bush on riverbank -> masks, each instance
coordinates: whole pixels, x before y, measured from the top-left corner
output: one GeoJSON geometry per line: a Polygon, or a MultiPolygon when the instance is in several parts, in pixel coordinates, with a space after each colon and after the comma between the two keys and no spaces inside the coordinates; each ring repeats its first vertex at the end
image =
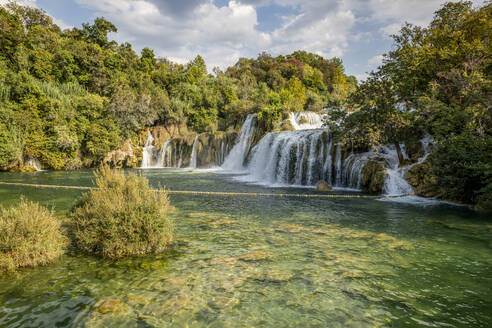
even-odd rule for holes
{"type": "Polygon", "coordinates": [[[17,268],[24,267],[33,267],[50,263],[57,259],[63,253],[63,249],[66,244],[66,239],[62,234],[60,230],[60,224],[52,212],[36,203],[22,199],[18,206],[10,208],[0,208],[0,272],[11,271],[17,268]]]}
{"type": "Polygon", "coordinates": [[[96,183],[99,189],[95,189],[83,195],[72,210],[71,217],[73,221],[73,232],[76,246],[82,251],[107,258],[116,258],[157,253],[161,252],[171,243],[173,234],[172,223],[167,215],[169,208],[169,201],[166,193],[162,190],[155,192],[150,189],[147,179],[133,174],[126,175],[123,171],[114,170],[104,167],[96,173],[96,183]]]}

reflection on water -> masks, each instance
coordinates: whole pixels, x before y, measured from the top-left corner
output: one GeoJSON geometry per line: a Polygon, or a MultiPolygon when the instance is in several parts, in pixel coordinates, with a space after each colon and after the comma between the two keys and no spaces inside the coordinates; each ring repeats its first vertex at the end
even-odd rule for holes
{"type": "MultiPolygon", "coordinates": [[[[76,326],[91,327],[301,327],[411,327],[424,325],[450,327],[487,327],[492,322],[492,222],[466,208],[447,205],[420,206],[361,199],[304,199],[197,196],[175,196],[169,197],[176,208],[172,215],[176,227],[177,241],[170,250],[158,257],[129,259],[112,262],[72,253],[66,255],[53,265],[25,270],[0,280],[0,327],[76,326]]],[[[236,183],[227,175],[206,172],[189,174],[183,170],[139,170],[155,185],[162,184],[170,189],[247,192],[286,192],[288,189],[271,189],[236,183]]],[[[55,208],[56,213],[63,217],[81,192],[70,190],[50,190],[0,186],[0,202],[6,206],[15,202],[21,194],[55,208]]],[[[33,174],[0,174],[1,181],[82,185],[91,185],[92,172],[40,172],[33,174]]]]}

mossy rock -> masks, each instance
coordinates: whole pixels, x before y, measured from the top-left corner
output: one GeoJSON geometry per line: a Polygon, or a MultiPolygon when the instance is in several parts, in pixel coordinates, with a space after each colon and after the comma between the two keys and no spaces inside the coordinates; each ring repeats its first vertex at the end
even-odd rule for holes
{"type": "Polygon", "coordinates": [[[372,193],[381,193],[384,187],[384,183],[387,175],[383,166],[380,162],[374,161],[369,161],[364,167],[362,171],[362,190],[372,193]]]}
{"type": "Polygon", "coordinates": [[[299,121],[299,122],[300,125],[304,124],[308,124],[309,122],[307,118],[303,116],[302,116],[299,121]]]}
{"type": "Polygon", "coordinates": [[[28,165],[24,165],[26,166],[23,166],[19,168],[19,172],[37,172],[37,170],[34,166],[28,165]]]}
{"type": "Polygon", "coordinates": [[[437,181],[437,177],[433,174],[431,164],[427,161],[425,162],[414,166],[406,173],[405,178],[409,184],[413,187],[417,195],[425,197],[435,197],[441,194],[441,191],[437,181]]]}
{"type": "Polygon", "coordinates": [[[295,130],[290,120],[286,120],[281,123],[279,127],[279,131],[293,131],[295,130]]]}
{"type": "Polygon", "coordinates": [[[478,211],[486,213],[492,213],[492,195],[488,194],[484,194],[479,197],[475,206],[475,209],[478,211]]]}
{"type": "Polygon", "coordinates": [[[316,189],[319,191],[331,191],[332,189],[332,188],[328,183],[324,181],[321,181],[317,184],[316,189]]]}

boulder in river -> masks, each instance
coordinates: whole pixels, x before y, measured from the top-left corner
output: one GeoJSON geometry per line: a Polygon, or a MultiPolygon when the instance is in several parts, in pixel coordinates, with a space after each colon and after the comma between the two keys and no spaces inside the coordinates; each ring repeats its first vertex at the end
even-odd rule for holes
{"type": "Polygon", "coordinates": [[[319,191],[331,191],[332,189],[332,188],[328,183],[324,181],[320,181],[317,185],[316,189],[319,191]]]}

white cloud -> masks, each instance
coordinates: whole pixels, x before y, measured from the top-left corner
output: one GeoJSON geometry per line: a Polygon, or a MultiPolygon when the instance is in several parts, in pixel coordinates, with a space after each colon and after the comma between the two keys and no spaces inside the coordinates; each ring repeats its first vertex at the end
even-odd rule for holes
{"type": "MultiPolygon", "coordinates": [[[[296,50],[306,50],[329,58],[335,56],[342,57],[356,45],[360,50],[362,43],[366,49],[357,53],[359,69],[370,70],[376,68],[380,61],[380,56],[373,56],[388,49],[378,49],[377,43],[398,31],[405,21],[419,25],[426,25],[431,21],[434,11],[440,7],[444,0],[232,0],[220,8],[213,0],[71,0],[93,12],[95,17],[103,16],[115,24],[119,31],[113,37],[120,42],[131,42],[137,50],[147,46],[154,49],[157,55],[182,63],[189,61],[199,53],[204,57],[210,71],[215,65],[224,68],[235,63],[239,57],[254,57],[262,51],[267,51],[274,55],[290,53],[296,50]],[[293,14],[283,17],[281,23],[270,32],[263,32],[258,29],[258,21],[257,10],[263,10],[272,4],[290,8],[293,14]]],[[[16,2],[37,6],[36,0],[19,0],[16,2]]],[[[63,28],[70,26],[55,18],[56,23],[63,28]]],[[[474,0],[475,4],[482,4],[484,0],[474,0]]],[[[0,0],[0,4],[8,1],[0,0]]]]}
{"type": "Polygon", "coordinates": [[[369,59],[368,64],[373,67],[376,67],[382,64],[382,61],[384,57],[383,55],[377,55],[369,59]]]}
{"type": "MultiPolygon", "coordinates": [[[[35,0],[15,0],[17,1],[12,1],[24,6],[37,7],[37,1],[35,0]]],[[[0,0],[0,5],[4,5],[10,3],[8,2],[13,2],[10,0],[0,0]]]]}
{"type": "Polygon", "coordinates": [[[258,30],[257,11],[256,5],[265,5],[268,1],[230,1],[227,6],[218,7],[211,0],[195,1],[195,7],[188,6],[186,15],[176,15],[182,8],[174,8],[166,11],[167,5],[165,1],[159,3],[155,0],[76,0],[79,4],[95,11],[97,16],[104,16],[115,24],[119,30],[115,38],[119,41],[130,41],[140,48],[148,46],[156,50],[158,55],[182,62],[190,60],[199,52],[205,59],[210,69],[215,66],[226,67],[234,63],[241,57],[253,57],[265,50],[273,54],[289,53],[300,49],[313,52],[327,57],[342,56],[347,47],[350,31],[356,20],[351,11],[337,1],[314,1],[302,3],[297,0],[276,0],[279,5],[294,5],[300,8],[300,14],[283,18],[283,24],[269,34],[258,30]]]}

